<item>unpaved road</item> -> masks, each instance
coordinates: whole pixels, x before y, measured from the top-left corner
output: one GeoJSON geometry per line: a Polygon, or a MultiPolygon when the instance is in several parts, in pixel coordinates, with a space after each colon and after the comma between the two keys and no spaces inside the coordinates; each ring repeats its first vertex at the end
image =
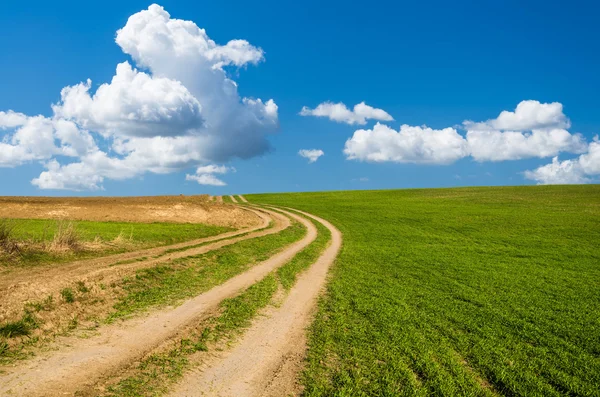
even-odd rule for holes
{"type": "Polygon", "coordinates": [[[248,203],[248,202],[244,196],[242,195],[238,195],[239,198],[242,202],[247,203],[248,203]]]}
{"type": "Polygon", "coordinates": [[[236,199],[233,195],[228,196],[230,197],[233,203],[238,203],[236,199]]]}
{"type": "Polygon", "coordinates": [[[328,269],[334,261],[341,247],[341,233],[330,223],[320,218],[304,213],[306,215],[324,224],[332,233],[332,241],[330,245],[313,265],[301,275],[281,306],[273,309],[265,317],[258,319],[244,335],[237,346],[223,355],[204,365],[202,372],[195,371],[189,372],[169,396],[281,396],[296,395],[299,391],[297,376],[301,368],[306,348],[306,330],[312,319],[318,296],[325,284],[328,269]]]}
{"type": "Polygon", "coordinates": [[[263,236],[278,233],[290,225],[289,219],[274,212],[266,213],[250,209],[261,219],[261,223],[253,228],[245,229],[193,241],[131,253],[122,254],[76,262],[57,266],[31,269],[25,269],[21,271],[4,275],[0,281],[0,319],[5,320],[16,318],[21,315],[23,304],[28,301],[40,301],[50,294],[57,294],[60,290],[73,284],[78,281],[82,281],[87,284],[100,282],[107,284],[132,274],[137,270],[180,258],[202,254],[244,240],[263,236]],[[216,242],[198,247],[164,254],[167,249],[192,247],[198,244],[216,240],[216,242]],[[128,260],[145,257],[149,259],[140,260],[114,266],[117,261],[128,260]],[[276,224],[271,228],[266,228],[272,220],[276,224]],[[151,258],[162,253],[159,258],[151,258]]]}
{"type": "Polygon", "coordinates": [[[216,199],[217,203],[218,203],[222,204],[223,202],[223,197],[221,196],[217,196],[216,199]]]}
{"type": "Polygon", "coordinates": [[[43,353],[31,360],[9,369],[0,379],[0,395],[35,396],[72,395],[78,391],[89,391],[104,378],[115,374],[139,360],[146,354],[177,335],[177,333],[201,319],[212,310],[224,299],[234,296],[264,277],[270,272],[284,264],[313,241],[318,232],[311,222],[295,215],[287,213],[304,225],[308,231],[305,237],[267,260],[256,265],[245,272],[175,308],[158,311],[144,318],[138,318],[100,328],[96,334],[88,339],[66,338],[59,342],[63,345],[60,350],[43,353]]]}

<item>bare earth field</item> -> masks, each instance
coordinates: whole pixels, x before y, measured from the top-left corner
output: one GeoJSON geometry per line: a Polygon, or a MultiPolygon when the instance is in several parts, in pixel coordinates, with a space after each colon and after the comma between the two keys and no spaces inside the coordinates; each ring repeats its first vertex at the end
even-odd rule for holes
{"type": "Polygon", "coordinates": [[[210,201],[207,195],[198,196],[164,196],[142,197],[101,197],[81,198],[19,197],[0,197],[0,218],[41,219],[59,219],[101,221],[137,222],[148,223],[157,222],[198,223],[239,228],[251,226],[258,223],[258,219],[250,213],[235,207],[218,205],[222,204],[222,200],[210,201]]]}

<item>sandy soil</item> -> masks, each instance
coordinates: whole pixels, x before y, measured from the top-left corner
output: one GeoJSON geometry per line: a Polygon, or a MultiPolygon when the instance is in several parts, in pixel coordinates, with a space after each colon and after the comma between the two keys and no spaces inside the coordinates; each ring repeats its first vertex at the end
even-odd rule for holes
{"type": "Polygon", "coordinates": [[[332,242],[314,265],[300,276],[297,282],[283,302],[279,307],[271,308],[266,317],[259,318],[233,349],[207,363],[198,371],[193,371],[187,374],[169,396],[281,396],[298,395],[301,391],[297,382],[297,376],[301,370],[306,348],[306,329],[312,320],[318,296],[325,284],[328,270],[335,259],[341,247],[341,233],[327,221],[309,214],[304,214],[322,223],[332,232],[332,242]]]}
{"type": "Polygon", "coordinates": [[[216,199],[217,203],[223,204],[223,197],[221,196],[217,196],[216,199]]]}
{"type": "Polygon", "coordinates": [[[105,221],[140,222],[147,223],[154,222],[201,223],[239,228],[252,226],[257,223],[257,218],[237,207],[220,205],[223,200],[209,201],[207,195],[200,196],[173,196],[127,197],[58,198],[48,197],[0,197],[0,218],[58,219],[105,221]]]}
{"type": "Polygon", "coordinates": [[[232,195],[228,196],[230,197],[233,203],[238,203],[238,202],[234,196],[232,195]]]}
{"type": "Polygon", "coordinates": [[[249,203],[248,202],[244,196],[242,195],[238,195],[238,196],[241,201],[241,202],[245,203],[249,203]]]}
{"type": "Polygon", "coordinates": [[[256,265],[247,271],[175,308],[162,310],[143,318],[138,318],[98,329],[97,334],[87,339],[66,338],[59,341],[60,349],[42,354],[13,368],[7,369],[7,373],[0,378],[0,395],[25,395],[29,396],[72,395],[78,391],[92,390],[103,378],[114,374],[134,363],[146,354],[175,336],[184,328],[201,319],[212,310],[224,299],[234,296],[288,261],[316,238],[316,228],[307,220],[291,215],[307,227],[308,232],[305,237],[267,260],[256,265]]]}
{"type": "MultiPolygon", "coordinates": [[[[14,320],[21,316],[24,303],[41,301],[49,295],[58,296],[58,292],[65,287],[71,287],[80,280],[90,287],[96,284],[102,283],[108,286],[111,282],[120,280],[127,276],[135,274],[135,271],[179,258],[201,254],[247,239],[277,233],[289,226],[289,219],[274,213],[266,213],[252,209],[247,209],[262,221],[256,226],[205,238],[172,245],[98,258],[57,265],[51,265],[32,268],[15,269],[11,272],[0,277],[0,323],[5,321],[14,320]],[[219,241],[199,247],[167,254],[163,253],[170,249],[179,249],[217,240],[219,241]],[[274,227],[266,229],[272,219],[275,223],[274,227]],[[131,263],[116,264],[130,259],[131,263]],[[135,261],[136,258],[150,258],[143,260],[135,261]],[[162,254],[160,258],[152,258],[162,254]],[[246,233],[250,233],[243,236],[239,236],[246,233]]],[[[103,295],[100,290],[95,290],[98,294],[103,295]]]]}

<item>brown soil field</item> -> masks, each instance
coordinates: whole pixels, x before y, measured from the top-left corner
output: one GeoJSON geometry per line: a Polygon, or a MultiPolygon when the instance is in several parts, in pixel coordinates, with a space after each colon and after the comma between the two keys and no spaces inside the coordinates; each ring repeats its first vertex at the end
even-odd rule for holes
{"type": "Polygon", "coordinates": [[[210,201],[207,194],[193,196],[159,196],[137,197],[55,197],[0,197],[0,218],[43,219],[60,219],[102,221],[137,222],[145,223],[160,222],[185,223],[200,223],[238,228],[250,227],[260,223],[260,219],[253,214],[234,206],[222,205],[222,201],[210,201]]]}

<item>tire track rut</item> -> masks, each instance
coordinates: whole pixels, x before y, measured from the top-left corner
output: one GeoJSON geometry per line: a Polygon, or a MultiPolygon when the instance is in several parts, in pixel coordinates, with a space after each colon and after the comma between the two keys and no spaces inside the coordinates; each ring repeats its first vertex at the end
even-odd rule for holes
{"type": "Polygon", "coordinates": [[[326,226],[332,233],[331,243],[313,265],[300,275],[296,283],[280,306],[267,311],[266,316],[258,319],[244,335],[236,346],[231,350],[206,363],[203,370],[190,371],[168,396],[174,397],[187,396],[277,396],[296,395],[300,390],[297,380],[302,367],[306,349],[306,329],[311,323],[319,294],[325,285],[328,269],[335,260],[341,247],[342,237],[338,229],[328,222],[310,214],[301,212],[306,216],[314,219],[326,226]]]}

